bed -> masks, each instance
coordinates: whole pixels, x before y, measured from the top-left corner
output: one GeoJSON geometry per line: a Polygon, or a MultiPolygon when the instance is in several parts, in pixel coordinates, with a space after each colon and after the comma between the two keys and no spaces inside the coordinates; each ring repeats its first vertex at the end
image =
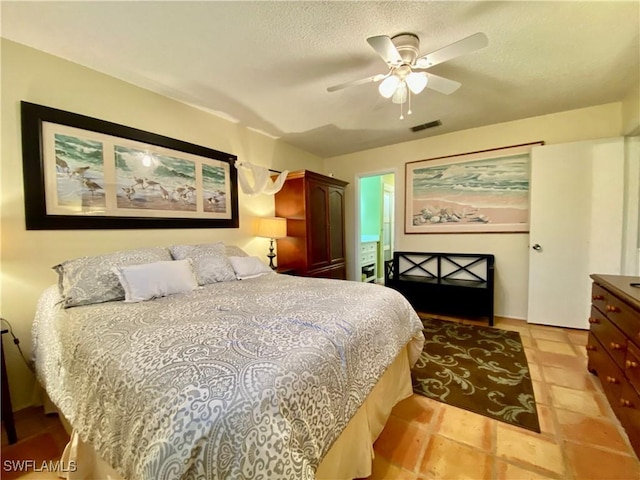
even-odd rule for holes
{"type": "Polygon", "coordinates": [[[73,431],[63,459],[78,466],[67,478],[178,479],[281,479],[348,478],[369,476],[373,452],[372,447],[394,404],[411,394],[409,368],[417,360],[424,341],[418,316],[402,295],[383,286],[347,281],[296,277],[274,273],[245,254],[216,245],[150,249],[78,259],[57,265],[60,283],[47,289],[39,300],[33,328],[33,348],[38,380],[73,431]],[[181,288],[167,288],[172,281],[181,288]]]}

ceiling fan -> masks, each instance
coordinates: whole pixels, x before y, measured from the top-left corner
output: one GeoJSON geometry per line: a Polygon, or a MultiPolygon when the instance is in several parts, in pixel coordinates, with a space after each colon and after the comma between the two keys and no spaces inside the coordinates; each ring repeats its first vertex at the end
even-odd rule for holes
{"type": "MultiPolygon", "coordinates": [[[[392,37],[380,35],[367,38],[367,42],[389,66],[389,72],[375,75],[365,78],[328,87],[327,92],[333,92],[348,87],[381,81],[378,89],[380,94],[385,98],[391,98],[393,102],[401,105],[405,103],[409,97],[409,92],[419,95],[426,87],[444,94],[451,94],[462,85],[458,82],[427,72],[429,68],[444,62],[488,46],[488,39],[484,33],[477,33],[428,54],[418,57],[420,40],[418,36],[412,33],[402,33],[392,37]]],[[[401,110],[401,119],[404,118],[401,110]]],[[[412,113],[409,108],[408,114],[412,113]]]]}

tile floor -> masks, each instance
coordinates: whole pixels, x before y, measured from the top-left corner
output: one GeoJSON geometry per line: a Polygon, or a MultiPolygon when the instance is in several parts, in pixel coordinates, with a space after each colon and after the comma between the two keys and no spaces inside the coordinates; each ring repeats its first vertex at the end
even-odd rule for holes
{"type": "Polygon", "coordinates": [[[413,396],[396,406],[389,421],[374,446],[376,455],[370,480],[387,479],[417,480],[438,479],[543,480],[547,479],[566,480],[640,480],[640,465],[619,422],[608,405],[598,379],[587,371],[586,343],[588,332],[577,330],[531,325],[523,321],[496,318],[496,327],[519,332],[525,348],[534,387],[541,429],[540,434],[519,428],[417,395],[413,396]]]}
{"type": "Polygon", "coordinates": [[[15,412],[14,417],[18,439],[18,443],[9,446],[4,427],[2,431],[0,457],[2,457],[0,479],[5,480],[19,479],[24,480],[58,480],[56,473],[43,471],[42,464],[46,461],[59,461],[69,437],[56,414],[45,415],[42,407],[31,407],[15,412]],[[31,465],[22,472],[6,468],[5,461],[32,460],[40,471],[36,473],[31,465]]]}
{"type": "MultiPolygon", "coordinates": [[[[450,479],[535,480],[636,480],[640,479],[640,463],[630,446],[622,428],[612,412],[602,392],[598,378],[586,370],[586,344],[587,332],[533,325],[517,320],[497,319],[496,327],[520,332],[525,348],[534,385],[542,433],[538,434],[415,395],[396,406],[384,430],[374,446],[376,455],[370,480],[384,479],[403,480],[450,479]]],[[[42,455],[59,456],[68,438],[56,416],[43,416],[42,409],[33,407],[16,413],[16,422],[20,444],[30,450],[22,453],[38,458],[42,455]],[[44,432],[51,436],[48,448],[27,441],[44,432]]],[[[29,472],[13,478],[42,480],[56,478],[52,473],[29,472]]],[[[2,436],[2,451],[9,451],[4,430],[2,436]]]]}

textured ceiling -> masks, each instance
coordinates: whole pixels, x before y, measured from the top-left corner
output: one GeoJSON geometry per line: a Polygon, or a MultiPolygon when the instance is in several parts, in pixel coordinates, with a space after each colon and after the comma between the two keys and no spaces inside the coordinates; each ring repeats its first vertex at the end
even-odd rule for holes
{"type": "Polygon", "coordinates": [[[484,125],[622,100],[640,80],[640,2],[562,2],[455,2],[451,1],[413,2],[163,2],[15,2],[1,1],[2,37],[67,59],[162,94],[199,107],[268,134],[323,157],[328,157],[484,125]],[[433,67],[429,72],[461,82],[463,86],[450,96],[428,89],[411,99],[413,114],[399,121],[399,107],[377,94],[377,84],[367,84],[329,93],[326,87],[388,71],[386,65],[365,40],[372,35],[392,35],[411,31],[421,38],[420,54],[426,54],[475,33],[484,32],[490,40],[487,48],[433,67]],[[409,127],[438,119],[443,123],[438,127],[412,134],[409,127]]]}

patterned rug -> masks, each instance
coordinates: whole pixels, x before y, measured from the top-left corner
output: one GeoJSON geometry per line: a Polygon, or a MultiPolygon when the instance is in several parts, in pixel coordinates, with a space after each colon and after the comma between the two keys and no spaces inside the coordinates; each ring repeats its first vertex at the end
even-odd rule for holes
{"type": "Polygon", "coordinates": [[[518,332],[508,331],[428,318],[423,318],[425,345],[421,356],[412,370],[413,389],[418,394],[501,421],[540,433],[533,388],[524,349],[518,332]]]}

